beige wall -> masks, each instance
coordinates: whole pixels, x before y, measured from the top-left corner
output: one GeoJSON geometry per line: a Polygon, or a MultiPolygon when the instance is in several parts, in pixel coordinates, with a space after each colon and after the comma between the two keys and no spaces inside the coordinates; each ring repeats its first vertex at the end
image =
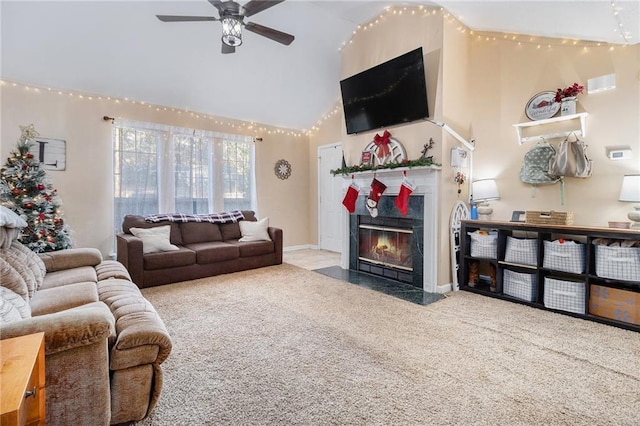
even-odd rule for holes
{"type": "Polygon", "coordinates": [[[33,123],[42,137],[67,140],[67,169],[63,171],[49,171],[48,175],[62,200],[64,216],[71,228],[75,246],[98,247],[105,256],[112,252],[112,220],[113,214],[111,125],[102,120],[103,115],[128,119],[169,124],[191,128],[261,136],[264,141],[256,143],[258,210],[260,217],[269,217],[271,224],[284,229],[284,247],[307,244],[309,240],[308,213],[309,198],[308,149],[308,137],[291,132],[281,132],[269,127],[257,132],[248,130],[249,124],[221,118],[219,125],[212,119],[198,118],[196,114],[166,110],[133,103],[76,96],[60,95],[55,91],[29,89],[22,85],[14,86],[4,83],[0,89],[1,103],[0,117],[2,121],[0,154],[3,162],[16,145],[20,132],[19,126],[33,123]],[[285,159],[292,164],[292,176],[287,180],[279,180],[274,173],[274,165],[278,159],[285,159]]]}
{"type": "MultiPolygon", "coordinates": [[[[425,55],[430,117],[447,123],[464,137],[476,139],[474,174],[475,179],[496,177],[502,199],[493,202],[495,220],[509,220],[512,210],[549,210],[574,211],[576,224],[606,226],[608,220],[624,220],[631,206],[617,201],[622,175],[640,171],[640,45],[616,48],[563,44],[561,40],[521,44],[484,34],[481,39],[459,29],[461,24],[439,13],[386,15],[372,29],[358,32],[342,52],[342,79],[420,46],[425,55]],[[533,199],[529,187],[519,181],[519,172],[523,155],[533,144],[518,145],[513,124],[526,121],[524,106],[533,94],[578,82],[585,85],[588,79],[610,73],[616,73],[617,89],[608,92],[579,95],[578,110],[588,112],[586,141],[595,164],[593,177],[584,180],[567,178],[565,190],[565,205],[560,205],[560,185],[538,188],[533,199]],[[634,154],[631,160],[611,161],[605,157],[605,146],[630,145],[634,154]]],[[[111,252],[111,127],[101,119],[105,115],[233,133],[248,124],[229,120],[236,128],[182,114],[126,103],[82,99],[3,85],[1,91],[2,143],[0,153],[5,158],[14,147],[19,135],[19,125],[34,123],[41,136],[67,140],[68,171],[49,173],[64,202],[63,207],[77,244],[99,247],[105,254],[111,252]]],[[[282,133],[261,134],[264,140],[256,145],[260,217],[270,216],[272,224],[284,228],[285,246],[317,244],[317,146],[342,142],[347,164],[359,163],[360,153],[377,132],[346,136],[342,111],[330,116],[309,136],[295,136],[282,133]],[[292,177],[282,182],[273,174],[273,165],[282,157],[293,165],[292,177]]],[[[409,159],[417,159],[423,146],[432,137],[437,145],[431,153],[443,166],[440,176],[440,252],[438,284],[450,283],[448,224],[451,207],[457,199],[467,200],[466,191],[458,197],[453,179],[455,172],[449,165],[449,150],[459,143],[432,123],[418,122],[389,128],[393,136],[405,145],[409,159]]]]}
{"type": "MultiPolygon", "coordinates": [[[[508,220],[513,210],[553,210],[574,212],[576,224],[606,227],[609,220],[627,220],[626,215],[632,206],[617,201],[623,174],[640,173],[640,46],[623,48],[619,46],[611,51],[608,46],[583,48],[562,44],[562,40],[550,40],[551,48],[543,42],[541,48],[536,44],[506,41],[501,38],[489,41],[475,38],[472,44],[471,74],[472,119],[477,145],[475,156],[475,178],[496,177],[501,199],[492,203],[496,220],[508,220]],[[520,182],[519,173],[523,156],[536,142],[526,142],[519,146],[513,124],[528,121],[524,113],[525,104],[536,93],[570,85],[575,82],[586,85],[588,79],[611,73],[616,74],[617,88],[611,91],[578,95],[578,112],[588,111],[585,140],[593,163],[593,176],[587,179],[565,178],[565,205],[561,204],[560,185],[538,187],[533,198],[529,186],[520,182]],[[614,161],[607,159],[605,146],[630,145],[634,154],[631,160],[614,161]]],[[[561,141],[556,139],[550,141],[555,144],[561,141]]]]}
{"type": "MultiPolygon", "coordinates": [[[[359,32],[343,50],[342,78],[347,77],[419,46],[424,50],[428,89],[430,116],[437,121],[444,121],[466,139],[476,138],[473,179],[496,177],[502,199],[492,202],[495,220],[509,220],[513,210],[553,210],[574,212],[576,225],[607,226],[608,220],[625,220],[631,206],[617,201],[622,177],[625,173],[640,173],[640,46],[616,47],[590,45],[586,50],[583,43],[574,46],[561,40],[538,40],[521,44],[493,34],[472,35],[456,21],[439,13],[427,17],[405,13],[401,16],[388,16],[369,30],[359,32]],[[617,89],[607,92],[579,95],[578,111],[588,111],[586,140],[593,162],[593,177],[586,179],[566,178],[565,205],[560,204],[560,186],[539,187],[532,199],[530,187],[520,182],[519,173],[524,154],[535,142],[518,145],[513,124],[528,121],[524,113],[525,104],[535,93],[567,86],[575,82],[586,85],[588,79],[611,73],[616,73],[617,89]],[[631,160],[613,161],[606,159],[605,146],[629,145],[634,153],[631,160]]],[[[451,282],[449,260],[449,214],[455,201],[468,199],[467,187],[459,197],[453,180],[456,170],[449,166],[451,147],[460,146],[451,136],[429,123],[419,122],[388,128],[393,136],[405,145],[410,159],[418,158],[423,144],[433,137],[436,142],[435,158],[442,163],[440,195],[440,251],[438,285],[451,282]]],[[[343,118],[336,129],[337,120],[333,119],[309,137],[312,145],[341,138],[348,164],[358,163],[361,150],[371,141],[376,132],[347,136],[343,118]]],[[[317,213],[311,208],[311,218],[317,213]]]]}
{"type": "MultiPolygon", "coordinates": [[[[419,47],[423,48],[430,118],[447,122],[466,138],[469,126],[469,101],[467,95],[469,82],[468,69],[470,40],[445,22],[441,14],[419,12],[415,14],[406,13],[401,16],[388,14],[370,30],[358,33],[342,52],[342,79],[419,47]]],[[[435,161],[444,164],[448,161],[450,149],[459,144],[439,127],[424,120],[405,125],[395,126],[387,128],[395,139],[404,145],[409,159],[418,159],[425,144],[433,137],[435,145],[428,155],[433,155],[435,161]]],[[[453,203],[458,199],[457,188],[453,180],[455,172],[445,166],[440,174],[438,219],[439,225],[438,245],[440,254],[438,261],[438,284],[450,282],[449,240],[448,236],[449,216],[453,203]]],[[[315,150],[313,145],[336,139],[342,141],[347,165],[358,164],[361,152],[382,129],[347,136],[342,112],[339,120],[333,118],[310,136],[311,151],[315,150]]],[[[466,191],[459,199],[465,199],[466,191]]],[[[315,215],[312,208],[311,216],[315,215]]]]}

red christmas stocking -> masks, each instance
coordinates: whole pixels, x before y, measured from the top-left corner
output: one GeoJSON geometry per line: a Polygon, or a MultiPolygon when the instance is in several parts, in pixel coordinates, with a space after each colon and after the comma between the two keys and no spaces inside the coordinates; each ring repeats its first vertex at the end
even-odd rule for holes
{"type": "Polygon", "coordinates": [[[371,216],[375,218],[378,216],[378,204],[382,195],[386,189],[386,185],[374,177],[371,184],[371,189],[368,197],[366,201],[366,207],[369,211],[371,216]]]}
{"type": "Polygon", "coordinates": [[[408,211],[408,199],[410,195],[415,189],[415,185],[412,183],[405,177],[401,185],[398,196],[396,198],[394,203],[400,211],[402,215],[407,215],[408,211]]]}
{"type": "Polygon", "coordinates": [[[347,209],[350,213],[354,213],[356,208],[356,203],[359,193],[360,189],[358,185],[353,181],[349,186],[347,190],[346,194],[342,202],[342,203],[347,209]]]}

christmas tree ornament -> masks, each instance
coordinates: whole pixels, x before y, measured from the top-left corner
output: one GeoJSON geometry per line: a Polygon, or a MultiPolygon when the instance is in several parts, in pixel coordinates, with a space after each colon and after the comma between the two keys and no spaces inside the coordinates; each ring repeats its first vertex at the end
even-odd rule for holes
{"type": "Polygon", "coordinates": [[[356,209],[356,202],[360,192],[360,188],[355,182],[352,175],[352,181],[347,190],[344,198],[342,203],[349,212],[350,213],[354,213],[356,209]]]}
{"type": "Polygon", "coordinates": [[[366,201],[366,206],[369,211],[371,216],[375,218],[378,216],[378,207],[379,201],[382,195],[386,189],[386,185],[374,177],[371,184],[371,188],[370,192],[366,201]]]}
{"type": "Polygon", "coordinates": [[[407,215],[408,211],[408,205],[409,197],[416,187],[414,183],[407,179],[405,171],[404,173],[404,177],[400,187],[399,193],[395,200],[394,204],[400,211],[402,215],[407,215]]]}

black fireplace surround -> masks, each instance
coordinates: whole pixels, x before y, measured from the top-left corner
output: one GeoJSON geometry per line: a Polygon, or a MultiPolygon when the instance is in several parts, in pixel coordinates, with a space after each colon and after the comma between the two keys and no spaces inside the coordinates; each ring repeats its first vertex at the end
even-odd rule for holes
{"type": "Polygon", "coordinates": [[[367,197],[362,195],[357,199],[356,210],[350,217],[349,224],[349,269],[381,276],[393,280],[410,284],[421,289],[423,288],[424,243],[424,196],[410,196],[408,200],[408,214],[404,217],[394,204],[395,196],[382,196],[378,205],[378,214],[377,218],[372,218],[365,204],[367,197]],[[373,262],[359,260],[360,234],[360,225],[380,227],[399,228],[410,228],[411,266],[407,268],[396,268],[390,265],[377,264],[373,262]]]}

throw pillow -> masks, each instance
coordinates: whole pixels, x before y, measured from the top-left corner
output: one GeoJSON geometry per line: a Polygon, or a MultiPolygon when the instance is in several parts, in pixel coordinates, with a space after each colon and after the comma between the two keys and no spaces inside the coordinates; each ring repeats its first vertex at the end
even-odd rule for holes
{"type": "Polygon", "coordinates": [[[255,222],[243,220],[238,222],[242,236],[239,241],[243,242],[260,241],[271,241],[267,230],[269,226],[269,218],[267,217],[255,222]]]}
{"type": "Polygon", "coordinates": [[[0,226],[11,228],[25,228],[28,224],[19,216],[16,213],[4,206],[0,206],[0,226]]]}
{"type": "Polygon", "coordinates": [[[159,252],[180,250],[178,247],[170,243],[170,233],[171,229],[170,224],[166,226],[164,226],[149,228],[130,228],[130,232],[135,236],[141,239],[143,244],[143,254],[159,252]]]}

